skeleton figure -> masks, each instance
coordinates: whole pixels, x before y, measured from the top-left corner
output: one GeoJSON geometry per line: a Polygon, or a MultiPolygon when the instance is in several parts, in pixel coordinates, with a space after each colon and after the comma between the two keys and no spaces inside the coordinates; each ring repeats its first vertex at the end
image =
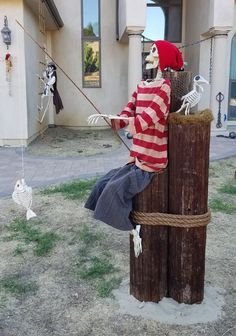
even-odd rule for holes
{"type": "Polygon", "coordinates": [[[38,109],[41,113],[43,109],[43,105],[45,97],[48,97],[48,101],[42,116],[39,121],[41,124],[43,120],[49,107],[51,101],[51,97],[53,97],[53,102],[55,106],[56,111],[57,115],[63,108],[63,105],[61,99],[61,98],[57,89],[57,80],[56,65],[52,62],[50,62],[47,67],[45,71],[43,73],[43,77],[38,76],[41,81],[42,81],[44,85],[43,92],[41,95],[41,104],[42,105],[38,106],[38,109]]]}
{"type": "Polygon", "coordinates": [[[201,75],[197,75],[194,77],[193,84],[193,90],[188,93],[189,94],[184,95],[181,99],[183,102],[179,110],[176,111],[177,113],[180,112],[185,109],[185,115],[188,115],[190,111],[190,109],[198,104],[202,96],[202,94],[204,90],[202,86],[199,84],[209,84],[207,80],[205,80],[201,75]]]}
{"type": "Polygon", "coordinates": [[[21,206],[26,209],[26,217],[28,221],[31,218],[36,217],[36,214],[31,210],[32,202],[32,188],[28,186],[27,185],[24,179],[23,178],[19,180],[18,180],[15,185],[14,190],[12,194],[12,198],[16,204],[20,205],[21,206]]]}
{"type": "Polygon", "coordinates": [[[85,204],[85,207],[94,211],[94,218],[102,221],[118,229],[125,230],[129,230],[133,237],[134,247],[134,253],[137,258],[142,251],[142,239],[140,236],[140,230],[141,226],[136,224],[131,221],[129,216],[132,209],[132,201],[134,196],[138,193],[142,192],[146,186],[150,183],[153,174],[165,168],[167,164],[167,120],[169,112],[170,98],[170,81],[162,78],[163,69],[170,68],[174,70],[178,70],[182,68],[183,62],[181,54],[176,46],[169,42],[165,41],[156,41],[152,46],[150,53],[146,59],[146,69],[152,69],[157,68],[157,76],[151,81],[143,81],[139,83],[130,100],[122,112],[117,115],[95,114],[90,116],[88,119],[89,124],[96,124],[101,116],[110,120],[113,129],[118,131],[121,128],[128,127],[129,131],[132,136],[132,146],[130,152],[130,158],[128,164],[120,168],[112,170],[98,180],[85,204]]]}

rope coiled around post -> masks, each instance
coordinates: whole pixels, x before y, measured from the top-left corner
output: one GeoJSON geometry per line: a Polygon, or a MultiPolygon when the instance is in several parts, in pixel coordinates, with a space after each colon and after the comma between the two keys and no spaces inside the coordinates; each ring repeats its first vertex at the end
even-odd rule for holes
{"type": "Polygon", "coordinates": [[[208,210],[205,214],[195,215],[187,215],[169,214],[156,212],[154,213],[146,213],[134,211],[131,212],[131,218],[136,224],[143,225],[153,225],[166,226],[177,227],[188,228],[205,226],[210,223],[211,217],[211,213],[209,209],[208,210]]]}

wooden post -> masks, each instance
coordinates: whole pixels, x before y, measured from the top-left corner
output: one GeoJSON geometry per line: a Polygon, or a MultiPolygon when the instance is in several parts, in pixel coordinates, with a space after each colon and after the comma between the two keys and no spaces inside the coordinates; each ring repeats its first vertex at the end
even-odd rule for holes
{"type": "MultiPolygon", "coordinates": [[[[169,213],[187,215],[199,215],[208,212],[208,179],[209,157],[210,131],[210,123],[212,119],[212,114],[208,109],[194,115],[184,116],[177,114],[172,114],[169,119],[169,213]]],[[[203,300],[204,292],[205,256],[206,232],[206,226],[201,227],[189,228],[180,228],[170,227],[169,234],[169,255],[168,282],[169,296],[179,302],[188,304],[199,303],[203,300]]]]}
{"type": "MultiPolygon", "coordinates": [[[[134,250],[132,236],[130,238],[130,294],[140,301],[144,301],[159,302],[168,292],[168,283],[167,279],[168,275],[168,227],[147,225],[141,225],[141,234],[143,251],[137,259],[134,255],[134,250]]],[[[134,198],[133,209],[138,212],[168,212],[168,173],[166,169],[163,174],[156,174],[146,189],[134,198]]],[[[179,109],[182,103],[181,97],[186,94],[191,90],[192,82],[191,84],[192,74],[189,72],[164,72],[163,77],[169,79],[171,83],[171,104],[170,111],[173,112],[179,109]]]]}
{"type": "MultiPolygon", "coordinates": [[[[141,224],[141,230],[140,235],[142,238],[142,245],[143,251],[137,259],[134,254],[133,240],[133,236],[130,236],[130,294],[140,301],[146,301],[159,302],[167,293],[167,280],[168,236],[168,228],[164,226],[142,225],[142,222],[137,224],[141,224]]],[[[157,173],[153,178],[151,182],[142,193],[135,196],[133,210],[135,211],[148,213],[153,212],[167,212],[168,206],[167,201],[168,203],[168,172],[166,168],[162,173],[157,173]]]]}

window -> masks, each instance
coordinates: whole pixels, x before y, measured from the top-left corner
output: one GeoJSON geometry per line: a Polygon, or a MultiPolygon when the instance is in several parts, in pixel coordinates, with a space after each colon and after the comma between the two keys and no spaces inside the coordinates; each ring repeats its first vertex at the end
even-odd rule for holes
{"type": "Polygon", "coordinates": [[[230,76],[229,91],[229,103],[228,120],[236,120],[236,36],[235,34],[232,40],[231,51],[230,76]]]}
{"type": "Polygon", "coordinates": [[[100,0],[82,0],[82,60],[83,64],[82,68],[83,72],[83,88],[96,88],[101,87],[101,78],[100,47],[100,0]]]}

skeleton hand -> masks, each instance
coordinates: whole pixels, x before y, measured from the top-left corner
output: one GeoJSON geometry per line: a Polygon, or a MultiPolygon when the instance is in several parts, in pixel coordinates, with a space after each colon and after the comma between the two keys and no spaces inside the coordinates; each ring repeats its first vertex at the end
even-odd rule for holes
{"type": "Polygon", "coordinates": [[[48,96],[49,94],[49,86],[47,83],[44,88],[43,94],[44,96],[48,96]]]}
{"type": "Polygon", "coordinates": [[[124,117],[115,115],[97,114],[92,114],[94,115],[89,116],[87,120],[89,125],[94,124],[96,124],[98,121],[100,117],[106,118],[110,120],[126,120],[130,119],[128,117],[124,117]]]}
{"type": "Polygon", "coordinates": [[[141,226],[139,225],[137,225],[136,228],[131,231],[131,233],[133,236],[134,249],[135,257],[137,258],[140,254],[141,252],[142,254],[142,240],[140,236],[140,230],[141,226]]]}

